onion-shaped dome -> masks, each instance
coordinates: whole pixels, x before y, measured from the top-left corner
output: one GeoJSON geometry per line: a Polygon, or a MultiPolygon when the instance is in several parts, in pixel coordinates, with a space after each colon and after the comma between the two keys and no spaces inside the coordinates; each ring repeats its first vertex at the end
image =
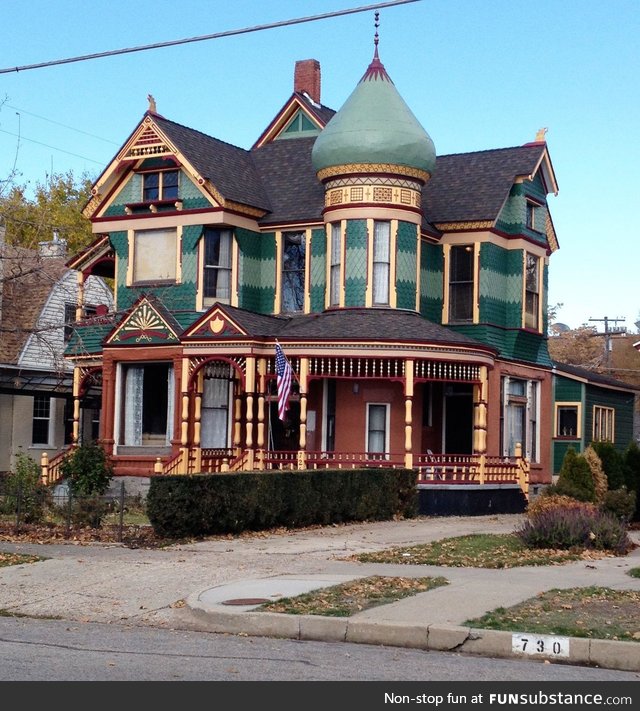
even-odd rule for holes
{"type": "Polygon", "coordinates": [[[436,159],[435,148],[432,140],[400,95],[379,58],[376,44],[374,58],[360,81],[341,109],[334,115],[315,141],[312,154],[313,167],[319,173],[329,168],[359,164],[404,166],[427,175],[423,176],[425,180],[434,172],[436,159]]]}

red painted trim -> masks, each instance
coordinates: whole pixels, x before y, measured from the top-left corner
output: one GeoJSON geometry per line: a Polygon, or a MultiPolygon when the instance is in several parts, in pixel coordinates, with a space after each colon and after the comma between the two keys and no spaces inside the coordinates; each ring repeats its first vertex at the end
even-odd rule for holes
{"type": "Polygon", "coordinates": [[[224,212],[228,212],[233,214],[237,214],[247,217],[241,213],[219,207],[212,207],[210,208],[202,208],[182,210],[170,210],[159,213],[150,213],[112,216],[98,217],[91,220],[94,223],[113,221],[147,219],[150,217],[158,217],[171,216],[183,214],[215,213],[224,212]]]}
{"type": "Polygon", "coordinates": [[[196,367],[189,377],[187,391],[182,392],[187,392],[191,390],[195,383],[195,379],[200,370],[211,362],[221,361],[229,363],[232,367],[239,375],[239,379],[244,391],[245,385],[245,374],[237,363],[230,358],[222,355],[214,355],[201,363],[196,367]]]}
{"type": "Polygon", "coordinates": [[[422,210],[411,206],[401,205],[386,203],[370,203],[362,202],[354,203],[350,202],[337,205],[328,206],[324,208],[322,214],[325,215],[338,210],[360,208],[376,208],[401,210],[406,212],[410,212],[417,215],[422,216],[422,210]]]}

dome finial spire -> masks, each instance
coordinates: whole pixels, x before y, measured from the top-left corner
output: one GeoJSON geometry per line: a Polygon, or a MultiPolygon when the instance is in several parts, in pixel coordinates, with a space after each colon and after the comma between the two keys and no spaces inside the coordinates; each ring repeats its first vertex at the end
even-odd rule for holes
{"type": "Polygon", "coordinates": [[[379,33],[378,34],[379,22],[379,13],[380,12],[376,11],[374,17],[374,25],[375,29],[374,40],[374,56],[377,57],[378,55],[379,33]]]}

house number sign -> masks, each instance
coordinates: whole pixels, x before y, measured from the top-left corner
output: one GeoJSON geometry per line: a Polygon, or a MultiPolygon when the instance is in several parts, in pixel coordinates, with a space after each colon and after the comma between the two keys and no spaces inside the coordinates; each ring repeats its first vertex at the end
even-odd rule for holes
{"type": "Polygon", "coordinates": [[[543,635],[520,633],[512,634],[512,652],[530,656],[542,656],[554,658],[568,658],[570,646],[569,638],[550,635],[543,635]]]}

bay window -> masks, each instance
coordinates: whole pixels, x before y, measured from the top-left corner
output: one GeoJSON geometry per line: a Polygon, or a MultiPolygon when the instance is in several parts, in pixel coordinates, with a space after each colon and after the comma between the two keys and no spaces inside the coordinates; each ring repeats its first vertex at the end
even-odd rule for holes
{"type": "Polygon", "coordinates": [[[373,250],[373,305],[386,305],[389,303],[390,259],[390,223],[385,221],[374,221],[373,250]]]}
{"type": "Polygon", "coordinates": [[[474,282],[474,249],[472,245],[452,245],[449,252],[449,292],[448,317],[450,322],[473,322],[474,282]]]}

